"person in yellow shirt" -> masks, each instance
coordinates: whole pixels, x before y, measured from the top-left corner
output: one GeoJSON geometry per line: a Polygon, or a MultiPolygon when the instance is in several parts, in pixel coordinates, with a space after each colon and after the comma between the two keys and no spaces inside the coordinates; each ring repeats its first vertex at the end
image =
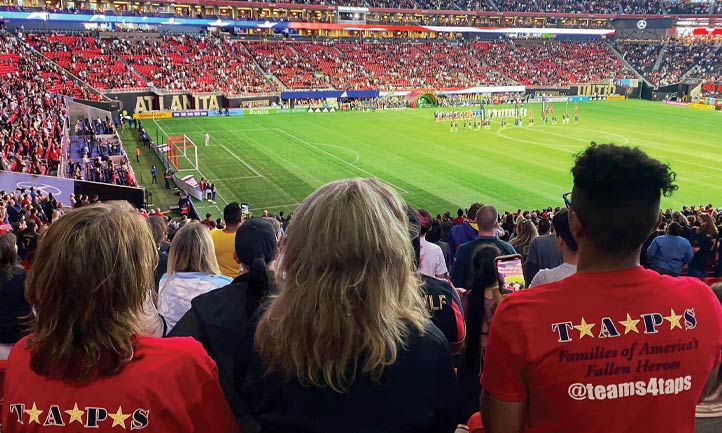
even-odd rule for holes
{"type": "Polygon", "coordinates": [[[226,226],[223,230],[217,229],[210,232],[214,243],[216,257],[221,273],[226,276],[236,278],[239,274],[239,265],[234,258],[235,246],[235,238],[236,232],[242,223],[242,210],[238,202],[232,202],[225,207],[223,213],[226,226]]]}

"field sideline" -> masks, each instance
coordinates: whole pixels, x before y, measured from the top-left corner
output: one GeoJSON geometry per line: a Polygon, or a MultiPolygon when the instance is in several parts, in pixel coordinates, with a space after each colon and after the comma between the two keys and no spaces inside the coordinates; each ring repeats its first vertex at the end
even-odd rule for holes
{"type": "Polygon", "coordinates": [[[186,134],[198,145],[199,173],[193,173],[215,182],[220,195],[215,206],[206,202],[199,207],[201,212],[211,211],[216,217],[227,201],[249,202],[257,215],[261,209],[290,212],[317,187],[332,180],[350,177],[376,177],[392,186],[413,206],[429,208],[434,214],[467,206],[474,201],[492,204],[501,209],[532,208],[563,205],[561,195],[571,189],[571,170],[573,156],[592,141],[639,146],[653,156],[670,164],[678,176],[679,191],[671,198],[663,201],[663,207],[713,203],[721,206],[722,192],[722,113],[696,110],[637,100],[579,103],[580,124],[561,125],[564,103],[554,103],[559,122],[556,126],[541,126],[540,104],[531,104],[537,125],[502,129],[496,121],[489,130],[451,132],[447,122],[433,122],[433,109],[374,112],[288,114],[244,117],[175,119],[143,122],[152,138],[165,142],[165,134],[186,134]],[[210,147],[203,147],[203,133],[210,133],[210,147]]]}

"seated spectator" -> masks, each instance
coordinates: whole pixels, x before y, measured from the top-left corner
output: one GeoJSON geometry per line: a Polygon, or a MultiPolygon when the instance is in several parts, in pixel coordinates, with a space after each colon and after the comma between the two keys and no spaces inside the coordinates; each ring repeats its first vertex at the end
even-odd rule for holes
{"type": "Polygon", "coordinates": [[[159,339],[138,334],[137,318],[143,314],[144,301],[153,290],[153,268],[156,263],[155,248],[150,230],[139,215],[126,204],[112,203],[85,206],[65,216],[51,226],[39,246],[36,259],[44,265],[29,273],[26,283],[26,296],[36,315],[29,336],[19,342],[10,355],[5,376],[2,420],[3,432],[42,432],[51,424],[59,431],[73,431],[74,422],[83,427],[108,432],[120,427],[128,431],[135,430],[187,432],[239,432],[237,425],[219,387],[216,367],[200,344],[189,338],[159,339]],[[59,244],[68,250],[71,254],[58,254],[59,244]]]}
{"type": "Polygon", "coordinates": [[[569,226],[569,213],[567,209],[562,209],[554,215],[552,222],[555,231],[554,238],[558,249],[561,253],[563,259],[563,263],[553,268],[540,270],[531,281],[530,287],[562,280],[575,273],[577,269],[577,256],[578,246],[571,233],[569,226]]]}
{"type": "Polygon", "coordinates": [[[25,271],[18,263],[16,237],[13,233],[0,234],[0,359],[6,359],[12,347],[24,334],[25,325],[31,320],[32,311],[24,296],[25,271]]]}
{"type": "MultiPolygon", "coordinates": [[[[256,432],[261,427],[248,414],[233,385],[233,373],[234,359],[239,351],[239,345],[251,321],[252,316],[265,298],[270,294],[273,287],[273,278],[267,266],[274,260],[277,250],[277,241],[275,229],[270,222],[262,218],[254,218],[243,224],[236,233],[235,242],[235,257],[240,266],[241,274],[225,287],[199,296],[192,300],[190,309],[178,322],[169,336],[190,336],[202,343],[206,350],[218,365],[220,382],[227,400],[234,411],[244,433],[256,432]]],[[[247,348],[243,348],[245,354],[251,351],[247,348]]]]}
{"type": "Polygon", "coordinates": [[[440,247],[442,251],[447,269],[448,270],[451,266],[451,251],[448,243],[441,240],[447,238],[443,234],[443,225],[440,219],[436,219],[432,221],[430,230],[426,235],[426,239],[427,241],[440,247]]]}
{"type": "Polygon", "coordinates": [[[170,332],[181,317],[190,309],[192,298],[227,285],[232,282],[231,278],[221,275],[215,255],[212,240],[207,227],[197,222],[190,222],[180,228],[173,238],[168,258],[167,273],[161,277],[159,284],[158,310],[165,320],[167,328],[166,333],[170,332]]]}
{"type": "Polygon", "coordinates": [[[663,275],[679,276],[682,272],[683,265],[689,263],[694,254],[692,247],[689,241],[681,236],[681,226],[677,223],[672,222],[668,227],[665,235],[655,237],[646,252],[648,258],[652,269],[663,275]]]}
{"type": "Polygon", "coordinates": [[[308,197],[294,215],[285,239],[277,273],[279,293],[270,303],[260,319],[255,336],[256,355],[251,358],[247,368],[238,368],[237,384],[244,384],[242,394],[247,396],[252,413],[265,433],[304,431],[308,432],[373,431],[453,432],[456,426],[457,412],[456,383],[447,340],[429,319],[413,269],[413,256],[408,238],[408,220],[402,202],[393,190],[375,180],[352,179],[333,182],[322,187],[308,197]]]}

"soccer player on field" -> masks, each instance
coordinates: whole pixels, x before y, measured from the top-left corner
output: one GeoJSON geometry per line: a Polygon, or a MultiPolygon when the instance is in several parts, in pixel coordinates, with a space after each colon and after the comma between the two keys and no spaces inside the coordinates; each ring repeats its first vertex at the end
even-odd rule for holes
{"type": "Polygon", "coordinates": [[[572,171],[574,187],[571,194],[563,195],[569,209],[569,228],[578,245],[577,273],[563,280],[538,286],[507,297],[498,306],[493,315],[481,380],[484,391],[481,401],[482,418],[488,433],[550,432],[563,433],[648,432],[691,433],[695,431],[695,406],[717,386],[722,350],[722,307],[710,288],[696,278],[663,276],[640,266],[640,254],[643,244],[660,223],[660,198],[676,190],[675,175],[667,165],[653,159],[637,148],[593,144],[578,156],[572,171]]]}
{"type": "Polygon", "coordinates": [[[209,136],[208,132],[205,132],[204,135],[204,143],[206,147],[209,145],[209,136]]]}
{"type": "Polygon", "coordinates": [[[575,124],[578,124],[579,122],[579,114],[578,105],[575,101],[574,111],[575,117],[575,124]]]}

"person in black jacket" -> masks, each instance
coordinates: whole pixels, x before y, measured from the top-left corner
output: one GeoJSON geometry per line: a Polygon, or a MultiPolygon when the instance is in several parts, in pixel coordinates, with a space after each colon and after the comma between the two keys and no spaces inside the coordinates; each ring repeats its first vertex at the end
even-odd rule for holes
{"type": "Polygon", "coordinates": [[[448,341],[430,319],[415,271],[405,208],[395,191],[374,179],[348,179],[330,183],[313,192],[297,210],[286,234],[276,273],[279,291],[266,306],[251,337],[255,344],[245,370],[236,369],[236,384],[265,433],[362,433],[379,432],[452,433],[457,425],[457,388],[448,341]]]}
{"type": "Polygon", "coordinates": [[[233,370],[237,353],[246,353],[252,351],[252,341],[247,348],[242,347],[244,336],[255,312],[273,288],[273,279],[266,265],[275,258],[277,247],[276,230],[272,223],[262,218],[253,218],[242,224],[236,233],[235,242],[235,257],[241,268],[241,274],[225,287],[201,295],[193,299],[190,310],[178,321],[169,336],[190,336],[201,342],[208,353],[215,361],[218,367],[220,383],[227,399],[244,433],[259,432],[259,427],[247,413],[244,402],[233,387],[233,370]]]}
{"type": "Polygon", "coordinates": [[[29,319],[31,315],[31,309],[24,296],[24,283],[26,275],[25,270],[17,264],[17,243],[15,235],[11,233],[0,235],[0,359],[6,359],[10,349],[24,334],[24,325],[29,319]]]}

